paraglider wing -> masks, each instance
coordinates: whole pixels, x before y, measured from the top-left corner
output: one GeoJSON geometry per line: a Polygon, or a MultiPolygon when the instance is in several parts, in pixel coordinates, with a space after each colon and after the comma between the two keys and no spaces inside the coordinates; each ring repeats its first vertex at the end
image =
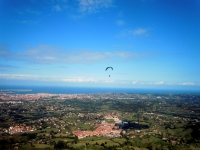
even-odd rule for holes
{"type": "MultiPolygon", "coordinates": [[[[107,71],[109,68],[113,70],[113,67],[108,67],[104,70],[107,71]]],[[[109,76],[110,78],[110,75],[109,76]]]]}
{"type": "Polygon", "coordinates": [[[113,71],[113,67],[107,67],[105,71],[107,71],[107,69],[111,68],[113,71]]]}

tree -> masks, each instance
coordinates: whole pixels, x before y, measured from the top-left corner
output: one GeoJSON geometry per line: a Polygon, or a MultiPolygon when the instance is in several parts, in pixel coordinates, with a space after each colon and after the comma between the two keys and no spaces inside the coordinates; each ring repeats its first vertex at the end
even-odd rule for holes
{"type": "Polygon", "coordinates": [[[59,141],[55,144],[54,145],[54,149],[57,150],[63,150],[61,149],[65,148],[65,142],[61,141],[59,141]]]}

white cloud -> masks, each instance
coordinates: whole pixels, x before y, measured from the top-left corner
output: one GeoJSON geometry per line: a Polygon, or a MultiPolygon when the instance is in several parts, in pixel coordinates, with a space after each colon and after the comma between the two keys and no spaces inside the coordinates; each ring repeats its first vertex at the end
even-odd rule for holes
{"type": "Polygon", "coordinates": [[[46,64],[61,63],[65,64],[80,63],[84,64],[88,63],[105,62],[105,61],[109,62],[114,61],[112,62],[119,61],[125,61],[130,60],[147,57],[150,54],[144,53],[136,53],[123,50],[124,51],[115,51],[111,52],[105,51],[104,52],[79,50],[80,51],[62,50],[61,48],[52,46],[53,45],[39,45],[36,47],[32,47],[27,49],[27,50],[16,52],[12,52],[5,46],[0,47],[0,58],[2,58],[6,60],[11,60],[29,62],[41,64],[46,64]]]}
{"type": "MultiPolygon", "coordinates": [[[[19,8],[16,8],[18,14],[22,15],[21,16],[27,13],[33,15],[39,15],[44,13],[46,13],[42,11],[49,9],[54,13],[57,12],[66,11],[68,12],[64,14],[66,14],[70,17],[74,19],[76,19],[83,18],[86,14],[90,14],[98,12],[113,6],[113,0],[76,0],[72,1],[66,0],[44,0],[40,1],[36,0],[31,0],[34,5],[42,6],[40,7],[32,7],[23,9],[19,8]],[[46,9],[41,9],[39,8],[43,7],[46,9]]],[[[24,20],[24,21],[19,20],[15,22],[21,22],[27,23],[28,20],[24,20]]],[[[49,15],[51,15],[50,13],[49,15]]],[[[30,21],[29,22],[30,24],[30,21]]]]}
{"type": "Polygon", "coordinates": [[[75,78],[67,78],[61,79],[62,81],[67,82],[97,82],[99,81],[93,78],[87,78],[77,77],[75,78]]]}
{"type": "MultiPolygon", "coordinates": [[[[32,14],[36,14],[37,15],[41,14],[41,12],[36,10],[33,10],[29,8],[25,10],[27,11],[25,12],[32,14]]],[[[20,12],[19,11],[19,13],[20,13],[20,12]]],[[[22,12],[22,14],[23,14],[23,13],[22,12]]]]}
{"type": "Polygon", "coordinates": [[[50,81],[62,82],[79,83],[87,82],[100,83],[117,83],[117,82],[113,80],[109,80],[93,78],[77,77],[67,77],[69,78],[63,77],[59,77],[43,76],[32,75],[22,74],[0,74],[0,79],[9,80],[28,80],[43,81],[52,82],[50,81]]]}
{"type": "Polygon", "coordinates": [[[140,28],[136,29],[130,32],[133,32],[134,35],[147,35],[147,30],[143,28],[140,28]]]}
{"type": "Polygon", "coordinates": [[[106,79],[100,78],[96,78],[78,77],[64,77],[46,76],[30,75],[26,74],[0,74],[0,79],[3,80],[28,80],[37,81],[54,82],[72,83],[94,83],[117,84],[126,84],[131,86],[132,85],[139,85],[137,86],[143,85],[141,86],[150,85],[155,85],[157,86],[162,85],[181,86],[200,86],[200,84],[198,83],[190,82],[176,83],[172,83],[168,84],[168,83],[163,81],[157,82],[136,81],[131,82],[130,80],[125,80],[127,79],[122,80],[106,79]]]}
{"type": "Polygon", "coordinates": [[[121,26],[126,24],[125,23],[123,20],[122,20],[117,20],[116,24],[117,22],[117,25],[121,26]]]}
{"type": "Polygon", "coordinates": [[[138,83],[138,81],[134,81],[131,83],[136,84],[138,83]]]}
{"type": "MultiPolygon", "coordinates": [[[[44,0],[40,1],[36,0],[30,0],[35,2],[33,2],[34,4],[35,5],[40,3],[44,4],[41,6],[43,6],[50,9],[55,12],[59,12],[67,9],[71,6],[69,6],[69,1],[67,0],[44,0]]],[[[28,9],[27,8],[25,12],[27,12],[33,14],[41,14],[41,12],[37,10],[28,9]]],[[[20,12],[18,13],[23,14],[25,13],[20,11],[20,12]]]]}
{"type": "Polygon", "coordinates": [[[193,82],[183,82],[185,83],[181,83],[181,85],[195,85],[195,83],[193,82]]]}
{"type": "Polygon", "coordinates": [[[140,54],[133,53],[135,52],[129,52],[123,51],[121,52],[114,52],[113,55],[116,56],[123,58],[136,57],[140,54]]]}
{"type": "Polygon", "coordinates": [[[38,78],[42,79],[42,78],[37,76],[24,74],[0,74],[0,78],[1,78],[9,80],[13,79],[20,80],[27,80],[32,79],[37,80],[38,78]]]}
{"type": "Polygon", "coordinates": [[[158,82],[154,83],[157,85],[165,84],[164,83],[163,81],[162,81],[158,82]]]}
{"type": "Polygon", "coordinates": [[[107,8],[112,6],[113,0],[78,0],[79,2],[79,11],[83,13],[94,13],[100,10],[100,9],[107,8]]]}
{"type": "Polygon", "coordinates": [[[56,61],[56,58],[52,56],[44,56],[42,57],[35,57],[39,60],[48,61],[56,61]]]}
{"type": "Polygon", "coordinates": [[[100,82],[102,83],[117,83],[113,80],[104,80],[102,81],[100,82]]]}
{"type": "Polygon", "coordinates": [[[149,34],[148,35],[148,30],[144,28],[138,28],[136,29],[122,30],[120,34],[119,33],[119,37],[132,36],[148,36],[149,34]]]}
{"type": "Polygon", "coordinates": [[[53,10],[58,11],[62,11],[62,10],[61,6],[57,4],[58,5],[53,6],[53,10]]]}
{"type": "Polygon", "coordinates": [[[19,21],[15,21],[16,23],[23,24],[28,24],[32,25],[37,24],[37,23],[43,21],[41,20],[19,20],[21,21],[17,20],[19,21]]]}

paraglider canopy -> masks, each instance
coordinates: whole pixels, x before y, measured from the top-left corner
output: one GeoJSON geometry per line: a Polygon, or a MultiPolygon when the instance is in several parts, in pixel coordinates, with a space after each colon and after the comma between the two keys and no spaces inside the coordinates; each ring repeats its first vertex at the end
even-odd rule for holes
{"type": "Polygon", "coordinates": [[[107,67],[105,71],[106,71],[110,68],[113,70],[113,67],[108,67],[107,67]]]}
{"type": "MultiPolygon", "coordinates": [[[[109,68],[113,70],[113,67],[108,67],[104,70],[107,71],[109,68]]],[[[110,75],[109,76],[110,78],[110,75]]]]}

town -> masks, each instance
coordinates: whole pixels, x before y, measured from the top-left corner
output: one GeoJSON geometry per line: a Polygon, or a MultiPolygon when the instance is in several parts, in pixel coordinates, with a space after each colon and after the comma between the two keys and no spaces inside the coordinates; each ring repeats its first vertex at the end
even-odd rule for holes
{"type": "Polygon", "coordinates": [[[1,92],[0,95],[0,149],[88,149],[135,149],[139,150],[158,149],[186,149],[200,149],[200,94],[147,94],[117,93],[74,94],[52,94],[48,93],[28,94],[12,94],[1,92]]]}

